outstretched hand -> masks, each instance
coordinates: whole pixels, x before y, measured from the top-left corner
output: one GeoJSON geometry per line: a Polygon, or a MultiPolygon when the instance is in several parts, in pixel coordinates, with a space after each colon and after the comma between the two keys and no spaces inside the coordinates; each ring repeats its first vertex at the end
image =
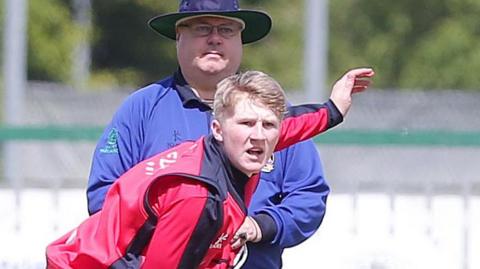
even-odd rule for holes
{"type": "Polygon", "coordinates": [[[375,72],[370,68],[358,68],[350,70],[341,77],[333,86],[330,98],[339,110],[344,117],[346,115],[351,106],[352,100],[352,94],[365,91],[369,87],[371,82],[370,78],[374,76],[375,72]]]}

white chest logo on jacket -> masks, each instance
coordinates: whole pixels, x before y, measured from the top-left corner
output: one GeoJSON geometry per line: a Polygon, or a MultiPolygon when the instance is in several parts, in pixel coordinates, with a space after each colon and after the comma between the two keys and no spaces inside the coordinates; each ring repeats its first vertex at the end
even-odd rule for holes
{"type": "Polygon", "coordinates": [[[265,165],[261,170],[263,172],[268,172],[266,173],[273,171],[274,169],[274,156],[272,153],[272,155],[269,159],[265,165]]]}

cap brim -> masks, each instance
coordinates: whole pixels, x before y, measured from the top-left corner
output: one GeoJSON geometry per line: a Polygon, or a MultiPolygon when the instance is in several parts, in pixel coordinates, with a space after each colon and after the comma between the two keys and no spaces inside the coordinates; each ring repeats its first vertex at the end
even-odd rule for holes
{"type": "Polygon", "coordinates": [[[245,22],[245,28],[242,32],[242,43],[245,44],[254,42],[266,36],[269,32],[272,25],[272,21],[269,15],[260,11],[250,10],[240,10],[236,11],[212,12],[213,11],[204,12],[193,12],[171,13],[155,17],[149,20],[148,23],[151,28],[158,33],[168,38],[175,40],[176,38],[176,31],[175,26],[177,21],[184,18],[203,15],[207,16],[210,15],[235,18],[240,19],[245,22]]]}

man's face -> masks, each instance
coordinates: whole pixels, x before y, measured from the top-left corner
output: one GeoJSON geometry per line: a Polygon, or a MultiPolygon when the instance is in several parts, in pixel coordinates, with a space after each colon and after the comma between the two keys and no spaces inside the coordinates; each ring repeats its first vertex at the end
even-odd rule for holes
{"type": "Polygon", "coordinates": [[[212,129],[215,139],[222,142],[227,156],[232,164],[238,169],[249,176],[260,171],[270,157],[278,141],[279,137],[280,120],[274,112],[265,106],[244,97],[239,99],[235,106],[231,111],[227,111],[222,119],[216,120],[212,123],[212,129]]]}
{"type": "Polygon", "coordinates": [[[207,75],[214,75],[223,74],[224,77],[234,74],[239,68],[242,56],[242,49],[241,32],[239,30],[242,26],[239,22],[232,20],[222,18],[208,17],[198,17],[181,23],[177,28],[177,55],[180,66],[184,73],[201,72],[207,75]],[[199,32],[211,26],[215,26],[210,33],[204,36],[199,36],[199,32]],[[236,29],[236,34],[232,36],[225,35],[225,29],[236,29]],[[219,32],[218,26],[222,27],[222,33],[219,32]]]}

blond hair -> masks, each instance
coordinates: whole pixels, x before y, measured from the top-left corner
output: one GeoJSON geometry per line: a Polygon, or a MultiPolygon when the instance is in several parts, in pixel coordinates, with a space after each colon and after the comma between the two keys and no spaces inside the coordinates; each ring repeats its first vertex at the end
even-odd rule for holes
{"type": "Polygon", "coordinates": [[[219,120],[223,118],[226,111],[233,108],[240,96],[245,96],[255,102],[263,105],[272,110],[281,121],[286,111],[286,101],[285,94],[279,83],[265,73],[258,71],[248,71],[243,73],[239,73],[226,78],[221,81],[217,84],[217,90],[215,96],[213,107],[215,118],[219,120]]]}

